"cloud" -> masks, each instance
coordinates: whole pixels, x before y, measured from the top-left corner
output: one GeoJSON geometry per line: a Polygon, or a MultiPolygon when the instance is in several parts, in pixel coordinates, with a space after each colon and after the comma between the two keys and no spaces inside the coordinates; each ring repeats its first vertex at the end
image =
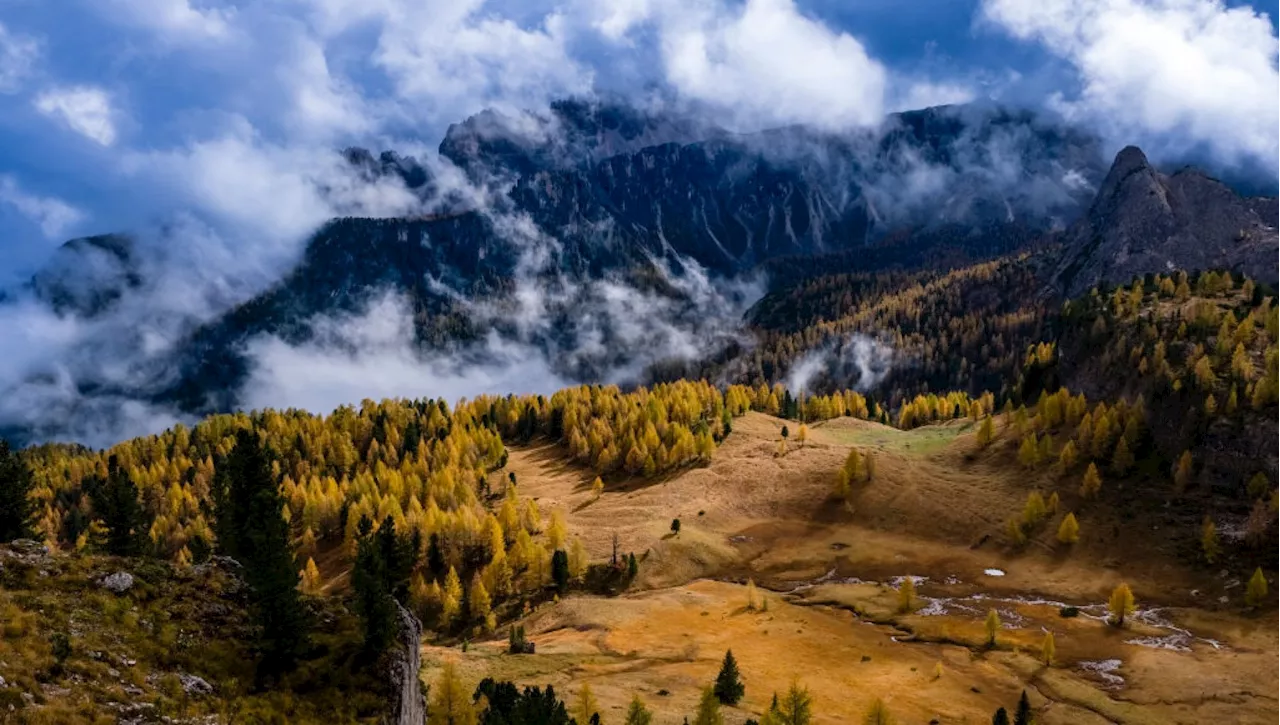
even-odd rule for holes
{"type": "Polygon", "coordinates": [[[31,74],[41,54],[41,45],[36,38],[11,31],[2,23],[0,23],[0,93],[8,94],[16,92],[31,74]]]}
{"type": "Polygon", "coordinates": [[[1122,142],[1146,142],[1181,152],[1197,144],[1212,150],[1219,159],[1232,164],[1257,159],[1276,168],[1279,110],[1276,31],[1270,19],[1248,7],[1229,8],[1216,0],[984,0],[982,17],[1019,39],[1038,42],[1052,54],[1072,64],[1081,85],[1076,93],[1057,91],[1050,102],[1070,119],[1095,124],[1122,142]]]}
{"type": "Polygon", "coordinates": [[[116,140],[116,131],[112,118],[113,113],[109,96],[103,89],[90,86],[74,86],[52,89],[41,93],[34,101],[35,108],[44,115],[60,120],[73,130],[103,146],[111,146],[116,140]]]}
{"type": "Polygon", "coordinates": [[[851,388],[861,391],[867,391],[875,387],[889,375],[898,357],[893,347],[888,343],[870,335],[859,333],[850,333],[845,337],[808,351],[793,363],[787,375],[786,387],[795,394],[805,391],[812,393],[851,388]]]}
{"type": "Polygon", "coordinates": [[[874,124],[883,114],[889,72],[871,56],[859,40],[802,13],[793,0],[748,0],[741,7],[711,0],[631,2],[594,11],[593,26],[606,38],[630,44],[637,29],[654,28],[666,82],[684,99],[706,103],[722,115],[749,126],[808,123],[831,128],[874,124]]]}
{"type": "Polygon", "coordinates": [[[254,366],[240,399],[247,408],[294,407],[315,411],[326,411],[367,398],[438,397],[451,400],[483,394],[549,394],[571,383],[552,372],[545,356],[526,346],[491,335],[480,348],[463,357],[425,354],[414,343],[412,314],[406,300],[390,292],[374,299],[364,311],[354,314],[318,318],[311,320],[312,341],[294,346],[270,335],[253,338],[246,347],[254,366]]]}
{"type": "Polygon", "coordinates": [[[193,7],[189,0],[109,0],[100,4],[94,3],[104,11],[104,15],[118,22],[148,29],[167,42],[176,40],[193,41],[219,40],[228,37],[236,13],[234,8],[209,7],[202,9],[193,7]]]}
{"type": "Polygon", "coordinates": [[[13,207],[20,213],[39,226],[43,234],[49,238],[58,238],[66,234],[68,230],[86,217],[84,213],[58,198],[38,196],[24,191],[12,176],[0,175],[0,201],[13,207]]]}

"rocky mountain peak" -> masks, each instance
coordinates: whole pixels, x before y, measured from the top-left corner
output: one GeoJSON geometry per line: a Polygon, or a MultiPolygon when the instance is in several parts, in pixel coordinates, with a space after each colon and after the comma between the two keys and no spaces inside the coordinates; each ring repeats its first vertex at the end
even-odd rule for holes
{"type": "Polygon", "coordinates": [[[1218,268],[1234,269],[1264,281],[1276,282],[1277,235],[1274,198],[1241,196],[1221,182],[1196,169],[1187,167],[1169,176],[1152,167],[1142,150],[1130,145],[1118,153],[1087,213],[1068,230],[1065,249],[1054,277],[1055,285],[1071,298],[1100,283],[1122,284],[1147,273],[1218,268]]]}

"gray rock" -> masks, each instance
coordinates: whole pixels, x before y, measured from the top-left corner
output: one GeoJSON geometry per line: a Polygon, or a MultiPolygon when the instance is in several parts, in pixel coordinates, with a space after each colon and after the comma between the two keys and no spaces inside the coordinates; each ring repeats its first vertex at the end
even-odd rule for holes
{"type": "Polygon", "coordinates": [[[1054,275],[1056,286],[1069,297],[1076,297],[1098,283],[1126,284],[1148,273],[1226,268],[1274,285],[1277,279],[1277,201],[1273,198],[1244,198],[1221,182],[1189,167],[1166,176],[1151,166],[1141,150],[1132,146],[1121,149],[1087,213],[1067,230],[1063,254],[1054,275]]]}
{"type": "Polygon", "coordinates": [[[117,572],[104,577],[99,584],[104,588],[117,594],[121,594],[131,589],[134,584],[134,577],[130,574],[126,572],[117,572]]]}
{"type": "Polygon", "coordinates": [[[199,676],[183,673],[179,673],[179,677],[184,691],[188,694],[203,695],[207,695],[212,693],[214,689],[211,684],[199,676]]]}
{"type": "Polygon", "coordinates": [[[391,724],[396,725],[418,725],[425,720],[426,708],[419,682],[422,625],[410,611],[396,602],[400,623],[400,645],[393,648],[389,674],[392,680],[391,724]]]}
{"type": "Polygon", "coordinates": [[[28,539],[17,539],[10,543],[11,548],[17,553],[29,555],[45,555],[49,553],[49,548],[43,544],[34,540],[28,539]]]}

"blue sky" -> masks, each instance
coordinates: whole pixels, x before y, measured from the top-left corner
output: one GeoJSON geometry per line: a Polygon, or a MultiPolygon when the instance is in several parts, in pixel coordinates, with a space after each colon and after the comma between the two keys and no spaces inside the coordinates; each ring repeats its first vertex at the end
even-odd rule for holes
{"type": "Polygon", "coordinates": [[[314,187],[339,175],[327,151],[352,144],[430,154],[447,125],[487,106],[538,109],[551,97],[602,90],[629,92],[654,87],[715,114],[720,123],[745,129],[798,121],[836,129],[869,124],[891,110],[981,98],[1053,110],[1100,132],[1114,146],[1137,141],[1156,158],[1198,155],[1224,167],[1247,165],[1275,173],[1277,161],[1276,7],[1197,0],[924,0],[918,1],[648,0],[533,2],[401,0],[0,0],[0,259],[0,285],[21,279],[70,236],[175,223],[220,243],[205,258],[231,259],[226,275],[276,266],[294,254],[307,231],[334,212],[395,213],[406,201],[392,189],[360,189],[338,182],[339,193],[320,199],[314,187]]]}

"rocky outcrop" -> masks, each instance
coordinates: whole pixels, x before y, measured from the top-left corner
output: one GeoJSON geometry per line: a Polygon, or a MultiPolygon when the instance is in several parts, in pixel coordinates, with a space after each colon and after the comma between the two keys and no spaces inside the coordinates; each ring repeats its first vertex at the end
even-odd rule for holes
{"type": "Polygon", "coordinates": [[[426,718],[426,706],[419,679],[422,625],[413,614],[400,603],[396,601],[400,622],[400,640],[390,653],[389,676],[393,696],[388,721],[389,725],[422,725],[426,718]]]}
{"type": "Polygon", "coordinates": [[[1100,283],[1126,283],[1144,274],[1185,270],[1230,269],[1273,284],[1277,279],[1277,199],[1242,197],[1222,183],[1189,166],[1168,176],[1152,167],[1141,150],[1131,145],[1119,152],[1088,212],[1067,231],[1063,255],[1054,274],[1055,285],[1070,298],[1100,283]]]}
{"type": "Polygon", "coordinates": [[[103,588],[116,594],[122,594],[130,590],[134,585],[135,581],[133,576],[127,572],[119,571],[111,574],[103,578],[99,583],[103,588]]]}

